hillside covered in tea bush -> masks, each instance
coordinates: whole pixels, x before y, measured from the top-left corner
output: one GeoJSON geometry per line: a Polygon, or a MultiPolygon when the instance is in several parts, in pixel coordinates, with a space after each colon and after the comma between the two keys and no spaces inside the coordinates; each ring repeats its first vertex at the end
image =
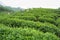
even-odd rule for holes
{"type": "MultiPolygon", "coordinates": [[[[60,40],[60,9],[56,9],[46,8],[29,8],[31,9],[26,9],[22,11],[11,12],[9,11],[5,11],[5,9],[1,11],[0,12],[0,40],[60,40]]],[[[0,10],[1,10],[1,9],[0,8],[0,10]]]]}

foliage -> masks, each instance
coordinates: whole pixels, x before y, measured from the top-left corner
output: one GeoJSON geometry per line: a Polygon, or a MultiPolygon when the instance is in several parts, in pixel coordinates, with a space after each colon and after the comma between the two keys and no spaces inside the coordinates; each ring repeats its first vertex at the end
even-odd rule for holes
{"type": "Polygon", "coordinates": [[[0,40],[59,40],[59,38],[55,35],[51,33],[45,33],[38,31],[34,29],[28,28],[10,28],[5,26],[5,29],[4,26],[0,24],[0,40]]]}
{"type": "MultiPolygon", "coordinates": [[[[59,10],[58,9],[49,9],[49,8],[31,8],[31,9],[26,9],[22,11],[19,10],[19,11],[10,12],[10,14],[8,14],[8,11],[5,12],[6,9],[4,10],[4,8],[2,7],[3,10],[1,10],[1,12],[0,12],[0,40],[60,40],[60,14],[59,14],[59,10]],[[3,11],[4,10],[4,11],[3,11]]],[[[9,9],[6,6],[7,10],[9,9]]]]}

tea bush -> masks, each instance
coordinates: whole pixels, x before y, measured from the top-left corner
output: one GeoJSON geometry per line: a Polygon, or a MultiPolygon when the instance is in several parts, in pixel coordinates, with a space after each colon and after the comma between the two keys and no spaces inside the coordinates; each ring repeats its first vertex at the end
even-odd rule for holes
{"type": "Polygon", "coordinates": [[[33,21],[37,19],[33,16],[13,16],[9,18],[13,18],[20,19],[29,20],[33,21]]]}
{"type": "Polygon", "coordinates": [[[48,23],[43,23],[30,21],[23,20],[15,19],[5,19],[1,21],[0,22],[1,23],[2,23],[8,26],[13,27],[17,27],[15,26],[20,27],[21,25],[24,29],[25,26],[32,28],[36,28],[34,29],[40,30],[44,32],[51,32],[57,35],[58,36],[60,36],[60,32],[59,27],[58,29],[55,25],[48,23]]]}
{"type": "Polygon", "coordinates": [[[57,25],[58,23],[58,28],[60,28],[60,19],[59,17],[56,21],[57,25]]]}
{"type": "Polygon", "coordinates": [[[59,40],[59,38],[55,35],[51,33],[45,33],[38,31],[34,29],[28,28],[12,28],[6,27],[1,25],[0,28],[0,40],[59,40]],[[6,28],[1,28],[4,27],[6,28]]]}

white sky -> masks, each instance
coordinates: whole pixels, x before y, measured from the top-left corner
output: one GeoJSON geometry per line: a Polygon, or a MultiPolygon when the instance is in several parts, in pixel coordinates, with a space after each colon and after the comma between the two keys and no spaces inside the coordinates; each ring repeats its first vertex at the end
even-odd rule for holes
{"type": "Polygon", "coordinates": [[[38,7],[51,8],[56,8],[60,7],[60,0],[0,0],[0,4],[3,3],[3,4],[8,6],[15,7],[28,8],[38,7]]]}

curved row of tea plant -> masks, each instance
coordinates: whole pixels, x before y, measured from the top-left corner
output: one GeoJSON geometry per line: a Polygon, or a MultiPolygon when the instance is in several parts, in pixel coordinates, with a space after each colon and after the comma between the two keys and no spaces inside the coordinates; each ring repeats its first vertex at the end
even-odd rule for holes
{"type": "Polygon", "coordinates": [[[28,28],[10,28],[6,26],[4,26],[0,24],[0,40],[60,40],[57,36],[51,33],[46,32],[48,33],[45,33],[41,32],[34,29],[28,28]]]}
{"type": "Polygon", "coordinates": [[[33,28],[34,28],[41,31],[46,32],[50,32],[56,34],[58,36],[60,36],[60,29],[54,25],[49,23],[43,23],[30,21],[23,20],[17,19],[13,18],[15,19],[11,19],[7,18],[9,19],[1,19],[0,22],[1,23],[11,27],[20,27],[20,26],[24,28],[26,27],[33,28]]]}

